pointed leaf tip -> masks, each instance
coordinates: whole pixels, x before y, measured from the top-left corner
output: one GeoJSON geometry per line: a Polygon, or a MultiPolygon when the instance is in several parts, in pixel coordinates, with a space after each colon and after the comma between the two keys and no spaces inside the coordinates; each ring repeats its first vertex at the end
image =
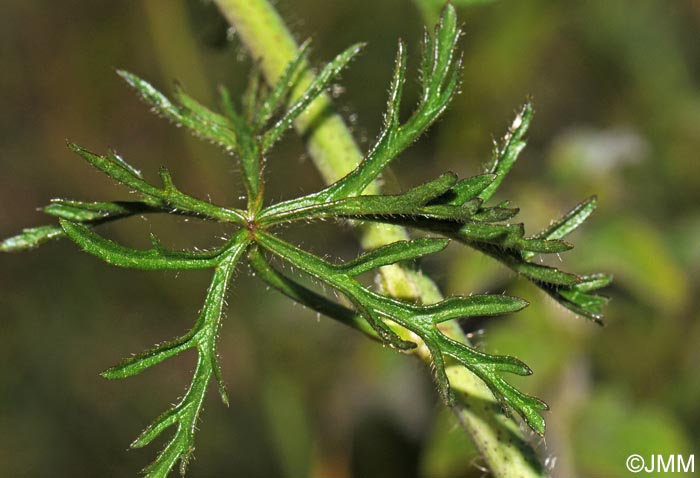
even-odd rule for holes
{"type": "Polygon", "coordinates": [[[517,160],[526,143],[524,139],[532,119],[534,111],[531,102],[526,102],[519,110],[500,144],[496,144],[493,155],[493,161],[491,166],[489,172],[497,175],[493,182],[481,192],[480,197],[486,202],[493,196],[505,177],[510,171],[517,160]]]}
{"type": "Polygon", "coordinates": [[[214,350],[211,353],[210,359],[212,366],[214,377],[217,387],[219,394],[223,404],[227,407],[229,407],[230,403],[228,394],[226,386],[224,381],[220,363],[217,356],[214,350]]]}
{"type": "Polygon", "coordinates": [[[117,75],[121,77],[124,80],[131,84],[138,77],[130,72],[124,69],[116,69],[116,71],[117,75]]]}
{"type": "Polygon", "coordinates": [[[553,221],[549,227],[536,236],[539,238],[554,239],[560,239],[568,235],[582,224],[593,212],[597,205],[597,196],[592,196],[583,201],[570,211],[557,220],[553,221]]]}

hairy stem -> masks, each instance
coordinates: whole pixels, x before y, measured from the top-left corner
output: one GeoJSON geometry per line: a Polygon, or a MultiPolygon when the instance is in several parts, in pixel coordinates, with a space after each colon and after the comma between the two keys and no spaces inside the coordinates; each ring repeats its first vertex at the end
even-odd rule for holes
{"type": "MultiPolygon", "coordinates": [[[[524,437],[517,424],[505,414],[485,384],[477,377],[465,369],[453,365],[447,371],[451,384],[459,399],[454,411],[461,424],[472,438],[494,476],[501,478],[531,478],[548,476],[547,472],[541,464],[534,450],[524,437]]],[[[214,0],[255,59],[259,61],[267,82],[274,85],[284,68],[295,56],[298,50],[298,45],[279,15],[267,0],[214,0]]],[[[296,121],[295,127],[305,141],[314,163],[327,183],[332,183],[350,172],[362,160],[362,154],[342,118],[333,111],[330,99],[327,95],[320,95],[296,121]]],[[[441,301],[442,295],[433,281],[416,271],[406,269],[398,265],[381,267],[382,282],[387,293],[398,298],[420,298],[425,304],[441,301]]],[[[378,224],[362,225],[362,243],[364,248],[369,249],[407,238],[407,232],[401,227],[378,224]]],[[[452,321],[441,325],[450,337],[466,342],[464,335],[456,322],[452,321]]],[[[307,69],[299,81],[295,94],[304,90],[313,78],[313,73],[307,69]]],[[[433,361],[426,346],[418,346],[416,354],[429,365],[433,361]]],[[[380,190],[377,184],[371,184],[366,191],[375,194],[380,190]]]]}

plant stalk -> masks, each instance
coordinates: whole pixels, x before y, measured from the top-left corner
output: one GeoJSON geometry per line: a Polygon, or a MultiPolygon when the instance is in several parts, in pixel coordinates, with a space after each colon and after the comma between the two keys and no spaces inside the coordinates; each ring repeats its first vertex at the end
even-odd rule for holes
{"type": "MultiPolygon", "coordinates": [[[[488,388],[480,379],[466,369],[455,365],[447,368],[449,380],[457,398],[453,411],[461,424],[473,440],[494,476],[498,478],[538,478],[548,476],[535,451],[524,436],[517,423],[505,413],[488,388]]],[[[214,0],[217,5],[260,66],[268,84],[275,84],[284,68],[295,57],[299,46],[282,19],[268,0],[214,0]]],[[[295,123],[296,130],[304,140],[314,163],[327,184],[334,182],[353,170],[362,158],[362,153],[342,118],[334,111],[329,96],[324,94],[315,100],[295,123]]],[[[402,299],[419,299],[426,303],[442,301],[442,295],[434,282],[419,272],[396,265],[381,267],[382,283],[387,294],[402,299]]],[[[369,249],[408,238],[406,230],[397,226],[365,223],[362,227],[362,247],[369,249]]],[[[467,339],[456,322],[452,321],[441,325],[444,332],[452,338],[466,343],[467,339]]],[[[419,344],[414,353],[430,366],[432,359],[428,350],[415,336],[409,338],[419,344]]],[[[313,72],[307,67],[296,87],[294,94],[302,92],[313,78],[313,72]]],[[[379,185],[373,184],[366,189],[368,193],[379,193],[379,185]]]]}

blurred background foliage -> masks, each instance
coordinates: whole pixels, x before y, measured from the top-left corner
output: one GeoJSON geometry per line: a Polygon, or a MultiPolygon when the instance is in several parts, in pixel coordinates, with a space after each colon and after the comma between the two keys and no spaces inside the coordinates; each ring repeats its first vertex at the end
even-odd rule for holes
{"type": "MultiPolygon", "coordinates": [[[[599,194],[599,210],[574,238],[577,248],[559,259],[575,272],[610,271],[616,275],[606,328],[600,329],[571,314],[482,255],[455,246],[423,266],[449,293],[508,292],[526,297],[533,305],[515,316],[463,325],[485,349],[520,356],[536,373],[518,384],[549,402],[547,446],[540,445],[557,478],[625,476],[624,459],[631,453],[700,453],[700,299],[700,67],[699,0],[457,1],[466,26],[463,94],[429,136],[410,150],[386,180],[388,190],[407,187],[449,168],[464,176],[479,173],[489,156],[492,137],[501,136],[516,107],[532,94],[537,112],[526,151],[505,186],[530,231],[535,231],[588,195],[599,194]]],[[[54,197],[97,199],[126,198],[126,194],[64,148],[65,137],[99,151],[114,147],[152,179],[161,165],[167,165],[184,190],[223,202],[237,203],[243,186],[228,157],[152,116],[113,72],[124,67],[164,88],[178,80],[194,96],[212,104],[217,83],[241,92],[251,61],[211,4],[198,0],[88,1],[3,0],[0,10],[0,166],[1,236],[47,221],[34,209],[54,197]]],[[[220,347],[233,404],[227,410],[211,395],[206,405],[192,477],[475,477],[484,475],[474,449],[440,404],[428,373],[418,364],[290,303],[242,274],[231,295],[220,347]]],[[[208,281],[206,273],[141,272],[111,268],[63,241],[27,254],[0,257],[0,300],[3,311],[0,354],[0,477],[129,477],[151,458],[149,450],[124,452],[131,439],[188,383],[193,357],[186,356],[127,381],[107,382],[97,374],[126,355],[183,332],[194,319],[208,281]]],[[[366,40],[371,45],[334,90],[338,104],[364,148],[379,130],[397,37],[408,39],[415,70],[422,23],[436,18],[439,0],[395,0],[371,1],[279,0],[276,4],[299,38],[314,37],[313,60],[326,60],[352,42],[366,40]]],[[[147,245],[147,232],[156,232],[170,247],[205,246],[225,231],[220,227],[153,216],[106,228],[109,235],[131,246],[147,245]]],[[[271,190],[276,200],[318,187],[320,180],[297,138],[290,137],[266,163],[271,190]]],[[[354,235],[340,227],[313,225],[288,233],[314,250],[343,258],[359,252],[354,235]]],[[[415,98],[416,82],[406,85],[415,98]]]]}

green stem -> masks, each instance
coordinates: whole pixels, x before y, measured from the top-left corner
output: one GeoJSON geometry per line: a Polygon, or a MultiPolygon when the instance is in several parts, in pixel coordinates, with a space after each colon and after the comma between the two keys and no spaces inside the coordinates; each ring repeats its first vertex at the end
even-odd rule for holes
{"type": "MultiPolygon", "coordinates": [[[[450,381],[460,400],[454,411],[459,421],[472,438],[496,478],[527,478],[544,477],[548,474],[515,422],[504,414],[502,409],[484,383],[466,369],[454,366],[447,370],[450,381]]],[[[275,84],[284,68],[296,55],[298,46],[282,19],[267,0],[214,0],[217,5],[260,65],[268,83],[275,84]]],[[[314,163],[327,183],[332,183],[352,171],[362,158],[362,154],[342,118],[333,111],[330,98],[322,94],[295,123],[296,129],[305,141],[314,163]]],[[[383,285],[389,295],[399,298],[420,298],[425,304],[441,301],[442,295],[433,281],[418,272],[395,265],[381,268],[383,285]]],[[[362,247],[369,249],[407,238],[407,233],[403,228],[391,225],[368,224],[363,226],[362,247]]],[[[464,335],[455,321],[443,324],[445,332],[453,338],[466,342],[464,335]]],[[[302,91],[312,80],[314,74],[308,69],[299,81],[296,92],[302,91]]],[[[426,346],[419,346],[416,354],[429,365],[432,360],[426,346]]],[[[368,193],[376,193],[380,190],[376,183],[367,188],[368,193]]]]}

